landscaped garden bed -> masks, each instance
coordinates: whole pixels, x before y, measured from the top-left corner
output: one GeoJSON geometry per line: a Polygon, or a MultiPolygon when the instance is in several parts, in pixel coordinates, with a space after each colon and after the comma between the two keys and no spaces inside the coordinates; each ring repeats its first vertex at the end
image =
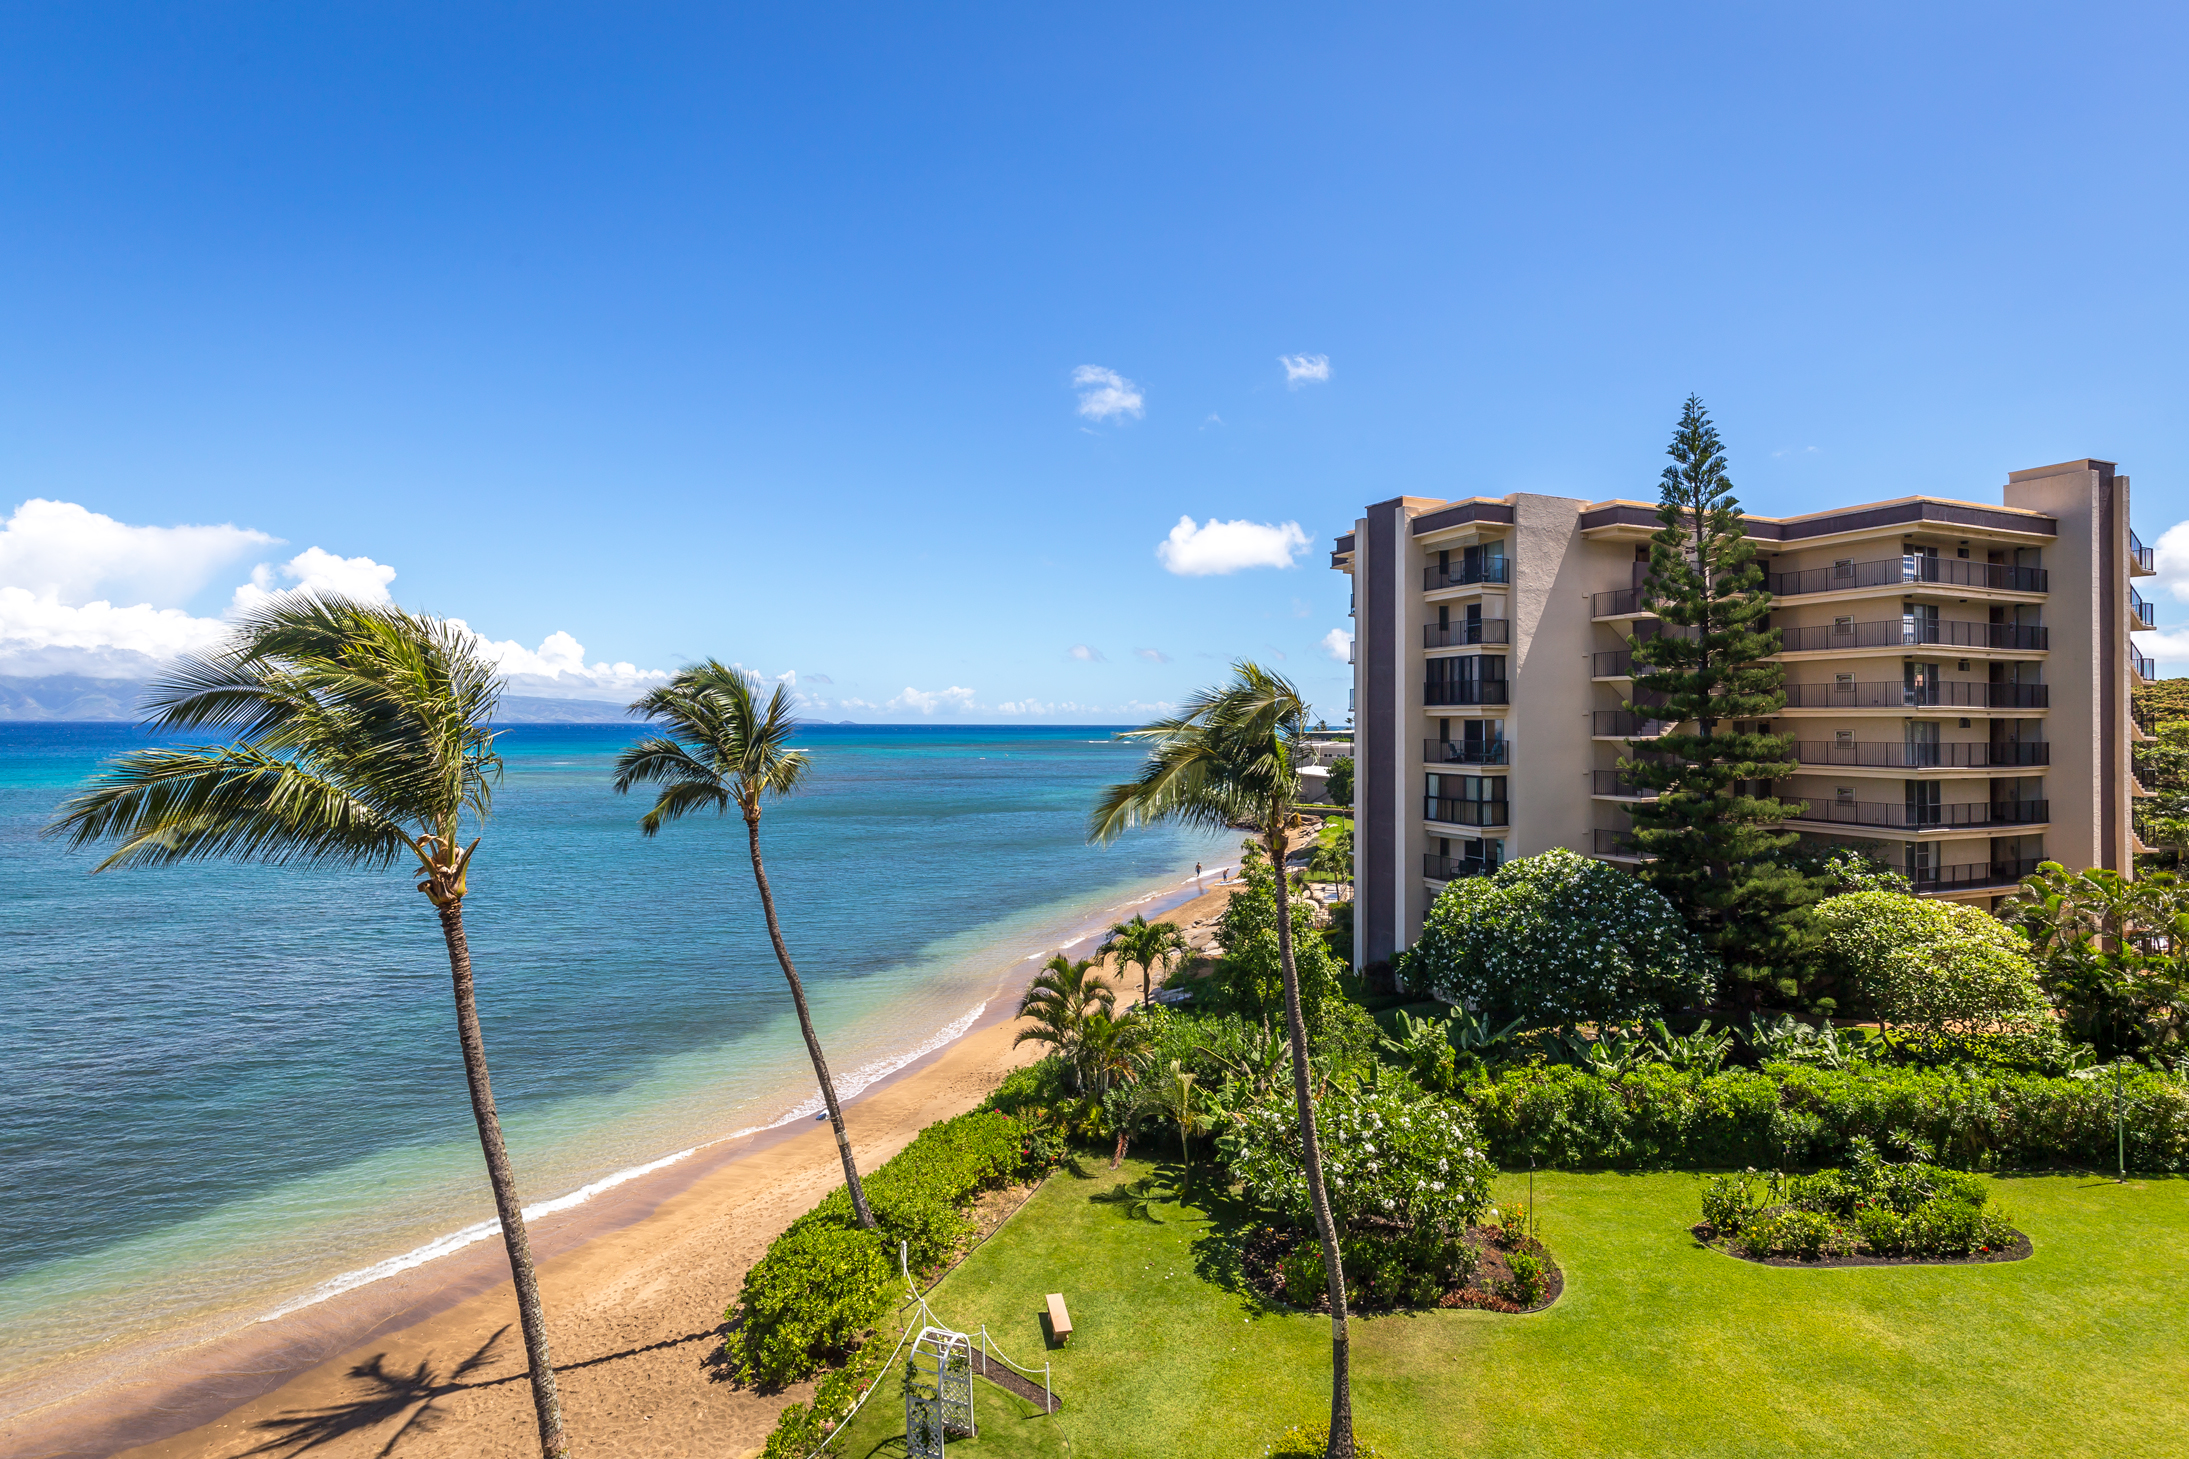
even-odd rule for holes
{"type": "MultiPolygon", "coordinates": [[[[1341,1243],[1349,1309],[1362,1313],[1429,1308],[1468,1308],[1512,1314],[1536,1312],[1552,1305],[1564,1290],[1564,1274],[1542,1242],[1516,1226],[1472,1225],[1452,1240],[1414,1244],[1397,1232],[1382,1240],[1353,1237],[1341,1243]]],[[[1329,1311],[1329,1302],[1319,1242],[1310,1234],[1261,1224],[1238,1237],[1239,1265],[1252,1291],[1273,1303],[1309,1311],[1329,1311]]]]}
{"type": "Polygon", "coordinates": [[[1733,1256],[1772,1265],[1825,1266],[1972,1263],[2018,1260],[2031,1254],[2031,1242],[1990,1204],[1990,1183],[1982,1177],[1922,1162],[1886,1163],[1868,1140],[1857,1137],[1849,1166],[1790,1176],[1747,1174],[1715,1177],[1704,1184],[1703,1221],[1691,1229],[1698,1239],[1733,1256]]]}

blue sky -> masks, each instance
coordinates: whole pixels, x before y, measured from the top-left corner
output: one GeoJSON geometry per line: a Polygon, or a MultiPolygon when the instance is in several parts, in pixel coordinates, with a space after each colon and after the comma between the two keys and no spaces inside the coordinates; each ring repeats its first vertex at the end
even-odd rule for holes
{"type": "MultiPolygon", "coordinates": [[[[11,7],[0,34],[0,511],[38,497],[138,528],[231,523],[262,538],[142,539],[54,600],[216,619],[257,565],[260,589],[303,579],[296,554],[358,560],[397,598],[528,650],[566,633],[591,661],[661,670],[703,653],[798,677],[819,718],[1132,719],[1255,655],[1293,674],[1335,720],[1348,673],[1324,648],[1347,603],[1325,549],[1365,502],[1400,494],[1650,495],[1682,396],[1699,391],[1722,426],[1744,504],[1772,514],[1918,491],[1994,500],[2007,470],[2096,454],[2130,472],[2146,542],[2189,514],[2183,418],[2185,11],[2154,6],[856,7],[84,6],[11,7]],[[1182,516],[1300,528],[1296,565],[1181,576],[1156,553],[1182,516]],[[133,551],[183,554],[153,587],[133,551]],[[1327,378],[1289,378],[1283,356],[1326,359],[1327,378]]],[[[123,538],[55,517],[43,554],[123,538]]],[[[23,550],[0,560],[0,591],[43,592],[23,550]]],[[[66,642],[56,646],[0,672],[68,669],[66,642]]],[[[2189,596],[2189,532],[2166,582],[2189,596]]]]}

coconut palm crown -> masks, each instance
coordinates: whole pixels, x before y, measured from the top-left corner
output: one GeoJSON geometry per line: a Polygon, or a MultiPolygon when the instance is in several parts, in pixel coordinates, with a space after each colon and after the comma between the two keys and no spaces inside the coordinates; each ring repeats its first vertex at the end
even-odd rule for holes
{"type": "Polygon", "coordinates": [[[1149,923],[1143,915],[1137,914],[1130,920],[1112,925],[1098,951],[1099,955],[1116,955],[1120,972],[1125,972],[1137,964],[1143,976],[1143,1006],[1150,1001],[1152,968],[1158,965],[1167,965],[1172,957],[1189,950],[1185,938],[1176,924],[1168,922],[1149,923]]]}
{"type": "Polygon", "coordinates": [[[862,1227],[874,1227],[825,1054],[815,1031],[802,983],[785,943],[762,857],[759,830],[763,796],[787,796],[801,784],[810,769],[809,757],[789,744],[798,727],[785,686],[778,684],[763,707],[749,674],[710,658],[687,668],[631,706],[631,713],[659,722],[666,732],[640,740],[618,755],[614,786],[622,794],[643,783],[661,786],[653,806],[639,821],[647,837],[691,812],[710,808],[723,815],[734,805],[746,823],[750,860],[773,949],[785,977],[836,1140],[856,1218],[862,1227]]]}
{"type": "Polygon", "coordinates": [[[1306,1055],[1308,1048],[1293,948],[1289,895],[1281,872],[1288,852],[1287,835],[1299,789],[1299,768],[1306,760],[1307,706],[1292,683],[1250,661],[1235,663],[1231,682],[1194,693],[1179,715],[1124,733],[1120,738],[1148,742],[1151,751],[1137,779],[1107,788],[1090,818],[1090,841],[1109,841],[1133,826],[1168,822],[1215,830],[1242,825],[1254,827],[1279,874],[1276,924],[1294,1088],[1311,1206],[1323,1250],[1333,1327],[1333,1388],[1327,1459],[1354,1459],[1350,1403],[1348,1326],[1343,1271],[1324,1178],[1306,1055]]]}
{"type": "Polygon", "coordinates": [[[556,1382],[519,1196],[492,1094],[461,911],[473,859],[501,770],[489,725],[501,692],[498,672],[475,636],[459,624],[334,596],[285,592],[242,614],[223,646],[176,660],[147,691],[148,729],[221,729],[225,744],[137,749],[113,759],[63,805],[46,831],[77,847],[113,845],[95,871],[223,858],[280,865],[385,866],[412,860],[442,924],[472,1105],[515,1285],[543,1456],[567,1455],[556,1382]]]}

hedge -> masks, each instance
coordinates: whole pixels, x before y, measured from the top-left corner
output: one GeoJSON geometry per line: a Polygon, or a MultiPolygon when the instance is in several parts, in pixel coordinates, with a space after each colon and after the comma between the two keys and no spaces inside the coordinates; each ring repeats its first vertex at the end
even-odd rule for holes
{"type": "Polygon", "coordinates": [[[857,1227],[847,1189],[839,1188],[785,1231],[750,1269],[726,1318],[733,1325],[723,1350],[741,1382],[774,1387],[796,1381],[852,1351],[887,1308],[903,1241],[914,1269],[928,1269],[947,1259],[973,1228],[961,1208],[979,1191],[1014,1180],[1028,1165],[1028,1131],[1017,1118],[992,1110],[978,1110],[925,1128],[900,1154],[863,1178],[863,1186],[877,1225],[871,1232],[857,1227]]]}
{"type": "MultiPolygon", "coordinates": [[[[1507,1170],[1529,1164],[1565,1168],[1770,1167],[1837,1163],[1853,1136],[1918,1142],[1937,1163],[1977,1170],[2112,1166],[2116,1158],[2114,1087],[2110,1075],[2090,1080],[2022,1074],[1876,1067],[1833,1070],[1773,1063],[1761,1071],[1739,1070],[1708,1074],[1652,1064],[1612,1078],[1561,1065],[1534,1065],[1471,1084],[1466,1092],[1494,1161],[1507,1170]]],[[[2189,1089],[2176,1077],[2144,1071],[2124,1081],[2126,1160],[2131,1170],[2164,1172],[2189,1170],[2189,1089]]]]}

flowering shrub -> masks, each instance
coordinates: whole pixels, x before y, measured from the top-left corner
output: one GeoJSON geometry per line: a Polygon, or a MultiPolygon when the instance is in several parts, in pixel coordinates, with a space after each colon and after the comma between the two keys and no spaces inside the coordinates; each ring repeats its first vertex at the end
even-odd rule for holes
{"type": "Polygon", "coordinates": [[[1831,954],[1850,986],[1885,1022],[1915,1026],[1935,1036],[1954,1030],[2032,1020],[2046,1008],[2025,938],[1992,916],[1973,907],[1880,890],[1851,893],[1825,900],[1814,911],[1831,954]]]}
{"type": "MultiPolygon", "coordinates": [[[[1490,1206],[1493,1169],[1472,1120],[1458,1105],[1436,1098],[1408,1102],[1393,1092],[1365,1090],[1331,1093],[1318,1105],[1317,1120],[1332,1216],[1342,1230],[1367,1225],[1423,1228],[1456,1235],[1490,1206]]],[[[1294,1104],[1281,1096],[1246,1109],[1225,1142],[1233,1172],[1253,1200],[1304,1227],[1312,1221],[1294,1104]]]]}
{"type": "Polygon", "coordinates": [[[1404,968],[1408,987],[1487,1014],[1496,1021],[1519,1017],[1530,1027],[1583,1023],[1625,1023],[1705,1001],[1715,985],[1715,963],[1693,940],[1679,914],[1661,894],[1604,863],[1562,848],[1507,863],[1491,876],[1454,879],[1437,899],[1404,968]]]}
{"type": "Polygon", "coordinates": [[[2004,1215],[1988,1207],[1990,1188],[1983,1178],[1921,1162],[1886,1164],[1870,1141],[1860,1137],[1850,1142],[1851,1166],[1784,1179],[1768,1176],[1769,1195],[1758,1197],[1752,1174],[1707,1182],[1703,1202],[1704,1219],[1748,1256],[1808,1260],[1861,1253],[1876,1256],[1958,1256],[2001,1250],[2020,1239],[2004,1215]]]}

